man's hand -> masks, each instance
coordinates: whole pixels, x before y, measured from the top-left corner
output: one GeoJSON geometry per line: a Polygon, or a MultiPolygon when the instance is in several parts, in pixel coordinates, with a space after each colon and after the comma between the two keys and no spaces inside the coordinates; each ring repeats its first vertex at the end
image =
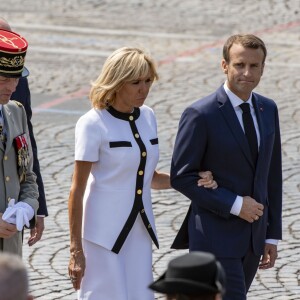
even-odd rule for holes
{"type": "Polygon", "coordinates": [[[8,223],[2,219],[2,213],[0,213],[0,238],[9,238],[16,234],[17,230],[16,226],[17,225],[8,223]]]}
{"type": "Polygon", "coordinates": [[[213,181],[213,176],[211,172],[209,171],[202,171],[198,173],[200,177],[200,179],[198,181],[198,186],[202,186],[206,188],[216,189],[218,186],[217,182],[214,179],[213,181]]]}
{"type": "Polygon", "coordinates": [[[28,245],[31,246],[33,245],[41,239],[44,229],[44,217],[37,216],[37,219],[36,224],[34,228],[30,230],[30,237],[28,240],[28,245]]]}
{"type": "Polygon", "coordinates": [[[243,197],[243,202],[242,207],[240,212],[239,217],[245,220],[250,223],[254,223],[253,222],[258,220],[263,214],[263,212],[264,206],[252,198],[248,196],[244,196],[246,197],[243,197]]]}
{"type": "Polygon", "coordinates": [[[259,265],[259,269],[268,269],[273,267],[278,256],[277,251],[277,245],[271,244],[266,243],[265,246],[264,253],[261,260],[259,265]]]}

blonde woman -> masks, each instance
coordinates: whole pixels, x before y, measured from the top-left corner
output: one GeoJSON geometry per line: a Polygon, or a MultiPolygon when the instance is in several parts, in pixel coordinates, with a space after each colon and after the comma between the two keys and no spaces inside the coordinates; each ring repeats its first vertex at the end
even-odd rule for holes
{"type": "MultiPolygon", "coordinates": [[[[93,108],[79,119],[76,125],[75,136],[75,163],[72,184],[69,197],[70,247],[71,256],[69,266],[69,274],[74,287],[78,292],[78,299],[154,300],[153,292],[146,288],[152,280],[152,240],[158,248],[158,244],[151,201],[151,188],[160,189],[170,188],[169,174],[159,172],[155,170],[159,156],[156,120],[152,109],[144,104],[152,84],[158,77],[152,58],[140,49],[126,47],[117,50],[108,57],[98,78],[93,84],[90,93],[90,98],[93,108]]],[[[210,188],[216,187],[210,172],[205,172],[199,182],[210,188]]]]}

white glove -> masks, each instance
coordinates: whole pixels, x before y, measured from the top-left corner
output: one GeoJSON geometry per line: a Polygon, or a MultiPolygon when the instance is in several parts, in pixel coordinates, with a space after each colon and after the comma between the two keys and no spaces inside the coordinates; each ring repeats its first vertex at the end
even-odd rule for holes
{"type": "Polygon", "coordinates": [[[7,208],[3,214],[2,217],[3,220],[9,223],[16,224],[17,229],[18,231],[22,231],[25,224],[28,228],[29,226],[29,220],[31,220],[32,219],[34,215],[34,211],[32,207],[28,204],[21,201],[15,204],[15,199],[11,199],[7,208]]]}
{"type": "Polygon", "coordinates": [[[16,224],[16,217],[15,212],[16,214],[16,208],[14,208],[15,200],[16,199],[11,199],[8,204],[8,206],[2,216],[2,219],[5,221],[9,223],[16,224]]]}

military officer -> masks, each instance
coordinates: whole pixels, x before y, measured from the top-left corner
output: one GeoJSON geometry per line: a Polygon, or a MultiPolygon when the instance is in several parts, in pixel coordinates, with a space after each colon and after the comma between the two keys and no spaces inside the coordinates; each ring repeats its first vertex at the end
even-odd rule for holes
{"type": "MultiPolygon", "coordinates": [[[[38,151],[31,120],[32,116],[31,101],[31,96],[28,82],[27,77],[21,77],[14,93],[12,94],[11,99],[16,100],[23,104],[26,112],[30,139],[33,153],[33,170],[37,177],[36,181],[38,185],[39,195],[38,202],[39,200],[39,207],[37,213],[37,218],[35,227],[30,230],[30,236],[28,240],[29,247],[33,245],[41,239],[45,227],[44,224],[44,218],[48,216],[48,213],[46,199],[44,186],[43,179],[41,174],[39,161],[38,156],[38,151]]],[[[6,20],[0,16],[0,28],[5,30],[12,31],[12,29],[6,20]]]]}
{"type": "Polygon", "coordinates": [[[10,100],[12,94],[15,90],[20,77],[28,75],[28,70],[24,67],[25,57],[28,45],[26,40],[16,33],[4,30],[0,30],[0,163],[0,250],[22,255],[22,231],[24,225],[31,227],[35,226],[36,214],[38,207],[38,188],[36,182],[36,177],[32,170],[33,158],[27,124],[26,114],[23,106],[18,102],[10,100]]]}

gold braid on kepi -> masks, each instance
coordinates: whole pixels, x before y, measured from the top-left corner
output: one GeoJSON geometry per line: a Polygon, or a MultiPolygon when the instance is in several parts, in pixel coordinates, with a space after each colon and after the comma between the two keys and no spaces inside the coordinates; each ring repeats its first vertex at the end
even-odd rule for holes
{"type": "Polygon", "coordinates": [[[14,78],[25,77],[29,75],[29,73],[25,66],[24,67],[26,53],[28,46],[28,44],[25,38],[14,32],[1,29],[0,32],[0,76],[2,76],[14,78]]]}

